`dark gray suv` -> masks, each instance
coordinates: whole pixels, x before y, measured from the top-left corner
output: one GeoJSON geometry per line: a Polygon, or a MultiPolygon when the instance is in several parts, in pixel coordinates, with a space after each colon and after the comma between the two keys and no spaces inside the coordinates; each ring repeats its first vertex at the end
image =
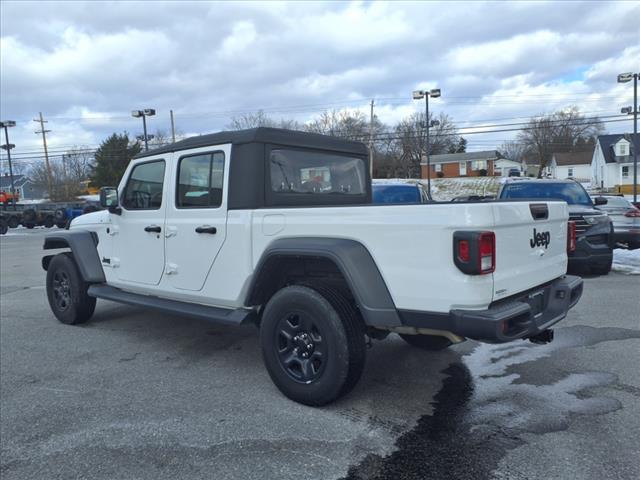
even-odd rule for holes
{"type": "Polygon", "coordinates": [[[595,204],[580,183],[570,180],[528,179],[510,181],[504,182],[497,199],[530,199],[549,200],[554,199],[567,201],[569,211],[569,220],[575,222],[576,226],[577,242],[575,251],[569,253],[569,269],[587,269],[596,274],[606,274],[610,271],[612,262],[613,232],[613,225],[607,214],[593,207],[607,203],[605,199],[596,198],[595,204]]]}

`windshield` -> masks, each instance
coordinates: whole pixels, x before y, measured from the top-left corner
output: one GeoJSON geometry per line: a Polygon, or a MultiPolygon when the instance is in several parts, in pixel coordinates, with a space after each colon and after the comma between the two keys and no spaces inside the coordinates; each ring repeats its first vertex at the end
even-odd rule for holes
{"type": "Polygon", "coordinates": [[[542,199],[549,200],[562,200],[571,205],[593,206],[591,199],[583,188],[579,184],[573,183],[530,182],[516,182],[505,185],[500,198],[542,199]]]}

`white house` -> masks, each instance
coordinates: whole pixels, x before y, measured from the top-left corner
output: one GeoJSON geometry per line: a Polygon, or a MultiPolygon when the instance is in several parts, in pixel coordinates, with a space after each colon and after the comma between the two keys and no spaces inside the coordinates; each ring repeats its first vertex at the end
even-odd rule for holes
{"type": "Polygon", "coordinates": [[[585,181],[590,181],[591,177],[591,165],[593,153],[589,151],[583,152],[559,153],[553,153],[550,163],[550,173],[552,178],[561,179],[565,179],[570,178],[585,181]]]}
{"type": "Polygon", "coordinates": [[[519,162],[505,158],[500,158],[494,162],[494,175],[498,176],[499,175],[505,177],[509,176],[509,171],[512,169],[516,169],[523,174],[523,164],[519,162]]]}
{"type": "Polygon", "coordinates": [[[634,140],[632,134],[615,134],[613,135],[603,135],[598,137],[591,164],[591,180],[594,187],[609,189],[614,189],[620,186],[633,184],[633,148],[640,148],[640,133],[634,140]]]}

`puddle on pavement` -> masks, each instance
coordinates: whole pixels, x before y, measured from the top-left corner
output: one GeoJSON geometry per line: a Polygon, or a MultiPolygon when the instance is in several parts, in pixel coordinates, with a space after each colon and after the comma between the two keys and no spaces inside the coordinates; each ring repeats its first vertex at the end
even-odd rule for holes
{"type": "Polygon", "coordinates": [[[559,329],[555,341],[543,347],[521,342],[505,345],[480,344],[471,352],[442,372],[447,375],[440,392],[433,398],[434,414],[421,417],[414,428],[400,436],[396,442],[396,450],[387,456],[368,455],[357,465],[350,468],[345,478],[349,480],[374,479],[489,479],[501,459],[508,451],[525,443],[521,436],[525,433],[545,433],[566,429],[571,414],[595,415],[613,412],[621,407],[618,400],[591,391],[597,387],[615,387],[618,378],[612,373],[600,372],[568,373],[545,384],[531,384],[519,370],[566,348],[592,346],[602,342],[640,338],[640,331],[608,327],[598,328],[583,326],[575,326],[559,329]]]}

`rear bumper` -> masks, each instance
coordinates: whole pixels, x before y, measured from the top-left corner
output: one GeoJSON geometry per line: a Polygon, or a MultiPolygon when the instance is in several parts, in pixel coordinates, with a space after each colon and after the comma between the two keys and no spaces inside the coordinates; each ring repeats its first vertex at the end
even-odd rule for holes
{"type": "Polygon", "coordinates": [[[484,310],[451,310],[448,315],[413,312],[400,312],[405,325],[416,328],[448,331],[456,335],[490,343],[504,343],[518,339],[531,337],[547,329],[564,318],[569,310],[579,301],[583,290],[583,280],[576,276],[563,276],[550,283],[512,298],[503,300],[484,310]]]}
{"type": "Polygon", "coordinates": [[[568,255],[568,264],[569,268],[597,266],[603,266],[610,265],[612,260],[612,248],[613,238],[611,233],[606,233],[597,235],[583,236],[577,240],[576,250],[568,255]]]}

